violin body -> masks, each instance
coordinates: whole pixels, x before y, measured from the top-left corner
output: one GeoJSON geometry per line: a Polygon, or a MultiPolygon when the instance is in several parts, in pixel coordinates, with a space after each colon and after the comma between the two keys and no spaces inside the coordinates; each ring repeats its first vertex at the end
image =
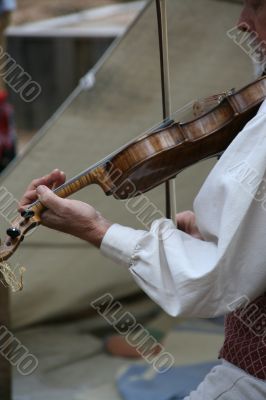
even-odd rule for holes
{"type": "Polygon", "coordinates": [[[113,194],[116,198],[126,199],[148,191],[177,175],[181,170],[194,164],[201,160],[220,154],[225,150],[250,119],[255,116],[261,104],[266,97],[266,78],[262,77],[254,83],[246,86],[238,92],[226,96],[218,105],[208,112],[186,123],[174,123],[167,127],[152,133],[137,140],[129,145],[108,161],[105,167],[107,176],[112,176],[111,170],[124,171],[120,178],[114,174],[115,179],[111,179],[108,187],[101,185],[107,195],[113,194]]]}
{"type": "MultiPolygon", "coordinates": [[[[118,199],[129,199],[152,189],[175,176],[183,169],[194,164],[199,161],[222,153],[229,145],[246,124],[257,112],[259,107],[266,97],[266,75],[238,91],[219,97],[219,104],[207,111],[201,110],[200,115],[184,123],[172,122],[167,126],[145,135],[131,142],[113,154],[92,166],[54,190],[57,195],[64,198],[91,184],[98,184],[104,191],[106,195],[112,195],[118,199]]],[[[29,206],[27,210],[17,217],[7,231],[7,236],[0,248],[0,261],[6,260],[12,255],[24,238],[25,234],[41,223],[41,214],[45,208],[39,200],[29,206]]]]}

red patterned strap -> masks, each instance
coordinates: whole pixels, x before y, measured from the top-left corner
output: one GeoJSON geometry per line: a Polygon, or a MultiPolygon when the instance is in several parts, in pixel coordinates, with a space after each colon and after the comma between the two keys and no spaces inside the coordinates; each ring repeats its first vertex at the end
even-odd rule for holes
{"type": "Polygon", "coordinates": [[[259,379],[266,380],[266,292],[264,294],[251,303],[247,301],[244,307],[239,308],[226,316],[225,323],[225,339],[224,344],[220,352],[219,357],[224,359],[259,379]]]}

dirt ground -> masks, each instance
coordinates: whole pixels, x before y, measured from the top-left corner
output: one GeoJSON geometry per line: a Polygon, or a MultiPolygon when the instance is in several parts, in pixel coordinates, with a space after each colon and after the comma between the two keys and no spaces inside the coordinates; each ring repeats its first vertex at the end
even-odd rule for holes
{"type": "Polygon", "coordinates": [[[68,0],[17,0],[17,9],[14,13],[12,23],[16,25],[40,20],[78,12],[92,7],[97,7],[105,5],[113,4],[121,2],[125,2],[125,0],[68,0]]]}

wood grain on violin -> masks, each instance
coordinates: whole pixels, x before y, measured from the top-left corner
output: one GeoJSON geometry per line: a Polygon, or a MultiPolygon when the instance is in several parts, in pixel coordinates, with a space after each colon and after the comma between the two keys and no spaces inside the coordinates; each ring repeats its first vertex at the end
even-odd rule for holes
{"type": "MultiPolygon", "coordinates": [[[[92,184],[97,184],[102,188],[106,195],[112,195],[119,199],[126,199],[136,196],[149,190],[176,176],[183,169],[203,159],[222,153],[246,124],[256,113],[262,102],[266,97],[266,75],[236,92],[222,96],[218,105],[208,111],[185,123],[172,123],[168,126],[143,136],[131,142],[103,160],[97,163],[54,190],[57,195],[63,198],[67,197],[83,188],[92,184]]],[[[41,213],[45,210],[40,201],[35,201],[22,215],[18,216],[7,231],[8,235],[0,248],[0,260],[6,260],[12,255],[28,231],[41,223],[41,213]]]]}

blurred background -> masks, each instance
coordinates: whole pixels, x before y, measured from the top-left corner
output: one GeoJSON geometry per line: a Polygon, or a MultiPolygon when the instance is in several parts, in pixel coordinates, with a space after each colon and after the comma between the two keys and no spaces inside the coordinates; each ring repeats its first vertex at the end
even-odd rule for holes
{"type": "MultiPolygon", "coordinates": [[[[102,26],[117,24],[116,29],[111,29],[105,33],[89,32],[92,20],[71,22],[63,18],[64,31],[60,33],[49,32],[49,28],[43,28],[37,25],[35,31],[28,35],[23,28],[19,28],[22,25],[59,17],[64,17],[97,7],[130,2],[127,0],[78,0],[74,1],[66,0],[55,1],[51,0],[40,0],[36,1],[26,0],[17,0],[17,6],[12,13],[10,25],[17,28],[8,30],[8,51],[27,72],[33,76],[42,86],[42,96],[34,104],[23,106],[23,102],[15,95],[10,92],[11,99],[16,108],[16,124],[18,143],[18,151],[20,152],[34,134],[55,111],[75,87],[80,79],[96,62],[119,33],[119,25],[122,30],[134,15],[127,15],[127,11],[110,19],[110,15],[106,17],[95,16],[95,24],[102,26]],[[68,67],[63,79],[60,66],[61,52],[71,53],[71,60],[68,54],[68,67]],[[76,23],[76,32],[70,31],[76,23]]],[[[58,28],[57,21],[54,21],[54,31],[58,28]]]]}
{"type": "Polygon", "coordinates": [[[44,19],[56,17],[69,14],[74,13],[81,11],[86,10],[93,7],[99,7],[105,5],[116,4],[126,2],[128,1],[126,0],[75,0],[74,2],[70,0],[41,0],[37,1],[27,0],[17,0],[17,8],[14,14],[12,23],[15,25],[21,24],[29,22],[33,22],[44,19]]]}

